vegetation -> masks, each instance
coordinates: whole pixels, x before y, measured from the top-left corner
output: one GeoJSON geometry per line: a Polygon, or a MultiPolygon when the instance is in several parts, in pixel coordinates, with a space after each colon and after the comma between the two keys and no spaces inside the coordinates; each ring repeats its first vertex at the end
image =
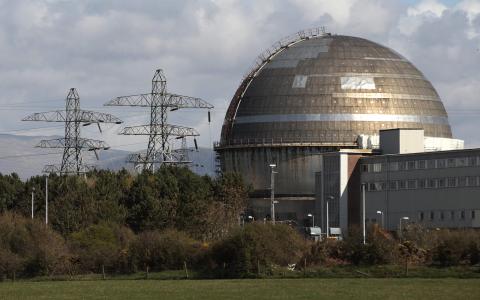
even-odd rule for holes
{"type": "Polygon", "coordinates": [[[14,174],[0,177],[0,280],[38,277],[57,278],[74,278],[96,274],[102,278],[141,273],[143,278],[148,278],[152,272],[170,272],[180,269],[181,278],[241,278],[264,277],[349,277],[353,274],[364,276],[419,276],[423,274],[455,274],[468,277],[479,277],[480,249],[480,232],[472,230],[428,230],[416,225],[409,225],[404,228],[401,241],[394,235],[373,226],[368,229],[366,245],[359,230],[354,227],[343,241],[327,240],[316,242],[308,240],[295,229],[287,225],[251,222],[241,226],[240,215],[246,210],[248,190],[238,175],[226,174],[215,179],[196,175],[185,168],[164,167],[154,174],[146,172],[139,175],[132,175],[125,171],[116,172],[100,171],[89,174],[87,178],[50,176],[50,223],[47,227],[43,222],[44,196],[42,190],[45,178],[39,176],[23,182],[14,174]],[[30,219],[30,196],[35,186],[35,214],[38,218],[30,219]],[[460,268],[458,272],[448,273],[451,268],[460,268]]]}

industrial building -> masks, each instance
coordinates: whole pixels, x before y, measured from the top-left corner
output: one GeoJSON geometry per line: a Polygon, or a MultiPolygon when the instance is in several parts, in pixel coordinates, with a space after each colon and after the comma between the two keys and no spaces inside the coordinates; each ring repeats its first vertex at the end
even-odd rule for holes
{"type": "Polygon", "coordinates": [[[460,167],[462,159],[469,160],[476,150],[463,150],[463,141],[453,138],[446,111],[434,87],[414,65],[394,50],[362,38],[329,34],[320,28],[300,32],[279,42],[260,56],[235,93],[226,114],[220,142],[215,145],[223,172],[239,172],[254,189],[250,199],[250,212],[256,219],[271,218],[273,212],[276,220],[290,220],[301,226],[311,221],[307,215],[314,216],[321,227],[326,228],[326,206],[328,201],[328,225],[346,230],[350,225],[359,223],[362,210],[360,198],[362,184],[366,184],[366,217],[370,223],[383,219],[385,227],[394,230],[402,216],[429,226],[446,227],[479,226],[476,217],[480,202],[475,200],[475,188],[470,181],[475,172],[480,175],[479,164],[460,167]],[[272,212],[271,181],[274,175],[275,208],[272,212]],[[448,168],[450,160],[455,160],[455,169],[448,168]],[[435,188],[429,186],[431,180],[435,180],[435,188]],[[416,169],[411,169],[413,161],[416,169]]]}

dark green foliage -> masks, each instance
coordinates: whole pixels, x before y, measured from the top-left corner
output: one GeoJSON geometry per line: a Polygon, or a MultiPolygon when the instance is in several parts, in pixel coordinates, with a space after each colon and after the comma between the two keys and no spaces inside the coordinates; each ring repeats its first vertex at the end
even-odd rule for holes
{"type": "Polygon", "coordinates": [[[0,172],[0,213],[2,213],[16,208],[17,204],[17,200],[21,195],[25,186],[16,173],[12,173],[11,175],[2,175],[0,172]]]}

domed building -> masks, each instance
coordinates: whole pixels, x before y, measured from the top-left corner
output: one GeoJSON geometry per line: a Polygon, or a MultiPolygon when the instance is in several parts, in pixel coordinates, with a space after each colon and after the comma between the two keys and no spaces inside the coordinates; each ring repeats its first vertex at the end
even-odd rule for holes
{"type": "Polygon", "coordinates": [[[378,146],[378,137],[381,130],[399,128],[424,130],[426,150],[444,150],[462,148],[461,141],[453,139],[446,111],[434,87],[414,65],[394,50],[362,38],[329,34],[318,29],[299,33],[278,43],[270,50],[260,56],[255,66],[243,80],[236,92],[227,111],[220,140],[215,149],[219,153],[222,172],[239,172],[253,187],[251,207],[256,217],[268,217],[271,173],[270,164],[275,164],[275,195],[279,202],[277,219],[302,219],[305,212],[313,210],[315,190],[315,173],[323,167],[322,154],[348,149],[371,154],[378,146]]]}

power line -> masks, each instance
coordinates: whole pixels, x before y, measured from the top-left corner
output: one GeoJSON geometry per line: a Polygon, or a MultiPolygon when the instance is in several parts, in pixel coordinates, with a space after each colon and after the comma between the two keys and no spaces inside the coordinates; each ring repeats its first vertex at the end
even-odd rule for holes
{"type": "Polygon", "coordinates": [[[50,153],[40,153],[32,154],[34,153],[28,154],[11,155],[7,156],[1,156],[0,159],[4,159],[19,158],[27,157],[38,156],[56,155],[63,154],[60,152],[54,152],[50,153]]]}

